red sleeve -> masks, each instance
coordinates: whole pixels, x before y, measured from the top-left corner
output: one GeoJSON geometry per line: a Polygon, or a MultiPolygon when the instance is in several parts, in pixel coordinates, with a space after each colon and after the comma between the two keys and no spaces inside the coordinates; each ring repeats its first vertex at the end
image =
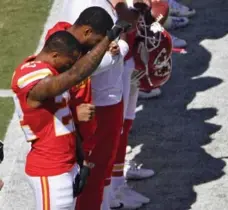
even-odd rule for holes
{"type": "Polygon", "coordinates": [[[92,97],[91,82],[89,78],[88,79],[82,82],[82,83],[71,88],[70,92],[71,94],[71,100],[70,104],[71,108],[74,118],[75,123],[79,123],[77,113],[77,106],[78,106],[83,103],[92,103],[92,97]]]}
{"type": "Polygon", "coordinates": [[[53,70],[49,68],[49,66],[43,63],[39,62],[27,62],[22,65],[17,69],[13,78],[12,87],[16,92],[29,92],[39,81],[48,76],[54,74],[53,70]]]}

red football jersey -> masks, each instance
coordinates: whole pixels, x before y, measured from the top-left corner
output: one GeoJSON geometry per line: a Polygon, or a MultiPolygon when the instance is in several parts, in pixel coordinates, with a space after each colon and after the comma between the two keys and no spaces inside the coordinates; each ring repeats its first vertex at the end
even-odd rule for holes
{"type": "Polygon", "coordinates": [[[26,167],[26,173],[31,176],[51,176],[64,173],[70,170],[75,164],[76,139],[75,134],[75,128],[72,115],[69,107],[70,95],[68,91],[58,96],[48,99],[42,103],[41,107],[35,108],[31,108],[27,103],[27,93],[41,80],[50,75],[58,75],[58,72],[48,64],[34,60],[35,56],[33,56],[25,60],[22,64],[18,66],[14,73],[11,86],[14,93],[15,93],[14,100],[17,112],[19,116],[21,126],[27,141],[31,143],[31,149],[27,156],[26,167]]]}
{"type": "MultiPolygon", "coordinates": [[[[92,103],[92,95],[91,82],[90,78],[89,78],[84,81],[81,84],[77,85],[70,90],[71,94],[71,99],[70,103],[71,105],[71,109],[73,113],[75,123],[76,123],[81,134],[84,140],[90,140],[94,133],[96,129],[96,122],[95,118],[92,120],[88,122],[78,122],[76,107],[82,103],[92,103]]],[[[66,30],[72,26],[70,23],[66,22],[58,22],[54,27],[49,30],[45,38],[46,40],[54,33],[58,31],[66,30]]]]}
{"type": "MultiPolygon", "coordinates": [[[[83,139],[85,144],[89,143],[90,145],[90,142],[94,134],[97,127],[96,119],[95,117],[91,120],[87,122],[78,122],[77,111],[77,106],[78,106],[83,103],[92,103],[92,97],[91,80],[92,79],[88,78],[80,84],[75,86],[70,90],[71,94],[71,98],[70,105],[74,118],[76,124],[83,139]]],[[[86,145],[86,148],[84,147],[85,150],[90,150],[93,149],[89,147],[89,149],[88,149],[86,145]]]]}

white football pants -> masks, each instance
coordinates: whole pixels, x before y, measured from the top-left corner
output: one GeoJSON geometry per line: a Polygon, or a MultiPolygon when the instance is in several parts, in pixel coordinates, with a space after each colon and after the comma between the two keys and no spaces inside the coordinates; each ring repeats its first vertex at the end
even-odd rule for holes
{"type": "Polygon", "coordinates": [[[73,198],[73,185],[74,179],[79,172],[79,167],[80,166],[76,165],[72,168],[72,170],[66,173],[60,175],[47,177],[32,177],[27,175],[30,184],[33,190],[35,198],[36,204],[36,210],[74,210],[75,208],[76,202],[76,198],[73,198]]]}

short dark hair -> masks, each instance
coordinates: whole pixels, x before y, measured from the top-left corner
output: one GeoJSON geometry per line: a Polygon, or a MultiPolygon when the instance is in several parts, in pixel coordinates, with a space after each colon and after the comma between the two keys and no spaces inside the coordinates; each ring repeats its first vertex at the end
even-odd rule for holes
{"type": "Polygon", "coordinates": [[[113,21],[111,17],[106,10],[102,8],[97,6],[93,6],[86,9],[82,12],[74,24],[76,26],[80,25],[78,26],[87,25],[92,27],[92,28],[97,34],[106,35],[107,31],[111,29],[113,26],[113,21]]]}
{"type": "Polygon", "coordinates": [[[76,50],[80,52],[82,51],[82,47],[78,40],[71,34],[69,32],[65,31],[60,31],[53,33],[46,41],[43,50],[46,52],[57,52],[63,54],[71,54],[76,50]]]}

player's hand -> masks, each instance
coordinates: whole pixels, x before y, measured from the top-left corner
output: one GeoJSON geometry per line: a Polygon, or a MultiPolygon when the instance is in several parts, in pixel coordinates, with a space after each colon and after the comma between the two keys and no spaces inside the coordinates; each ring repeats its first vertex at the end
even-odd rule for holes
{"type": "Polygon", "coordinates": [[[3,161],[4,157],[4,145],[2,141],[0,139],[0,163],[3,161]]]}
{"type": "Polygon", "coordinates": [[[111,43],[109,47],[109,52],[114,56],[119,54],[120,53],[120,49],[118,43],[115,41],[111,42],[111,43]]]}
{"type": "Polygon", "coordinates": [[[92,120],[95,114],[95,106],[91,104],[81,104],[76,108],[77,110],[77,115],[79,122],[87,122],[91,120],[91,118],[92,120]]]}
{"type": "Polygon", "coordinates": [[[119,37],[121,33],[125,33],[126,32],[131,28],[131,24],[123,20],[120,19],[118,20],[117,21],[111,30],[107,32],[107,37],[110,38],[108,39],[112,41],[119,37]]]}

